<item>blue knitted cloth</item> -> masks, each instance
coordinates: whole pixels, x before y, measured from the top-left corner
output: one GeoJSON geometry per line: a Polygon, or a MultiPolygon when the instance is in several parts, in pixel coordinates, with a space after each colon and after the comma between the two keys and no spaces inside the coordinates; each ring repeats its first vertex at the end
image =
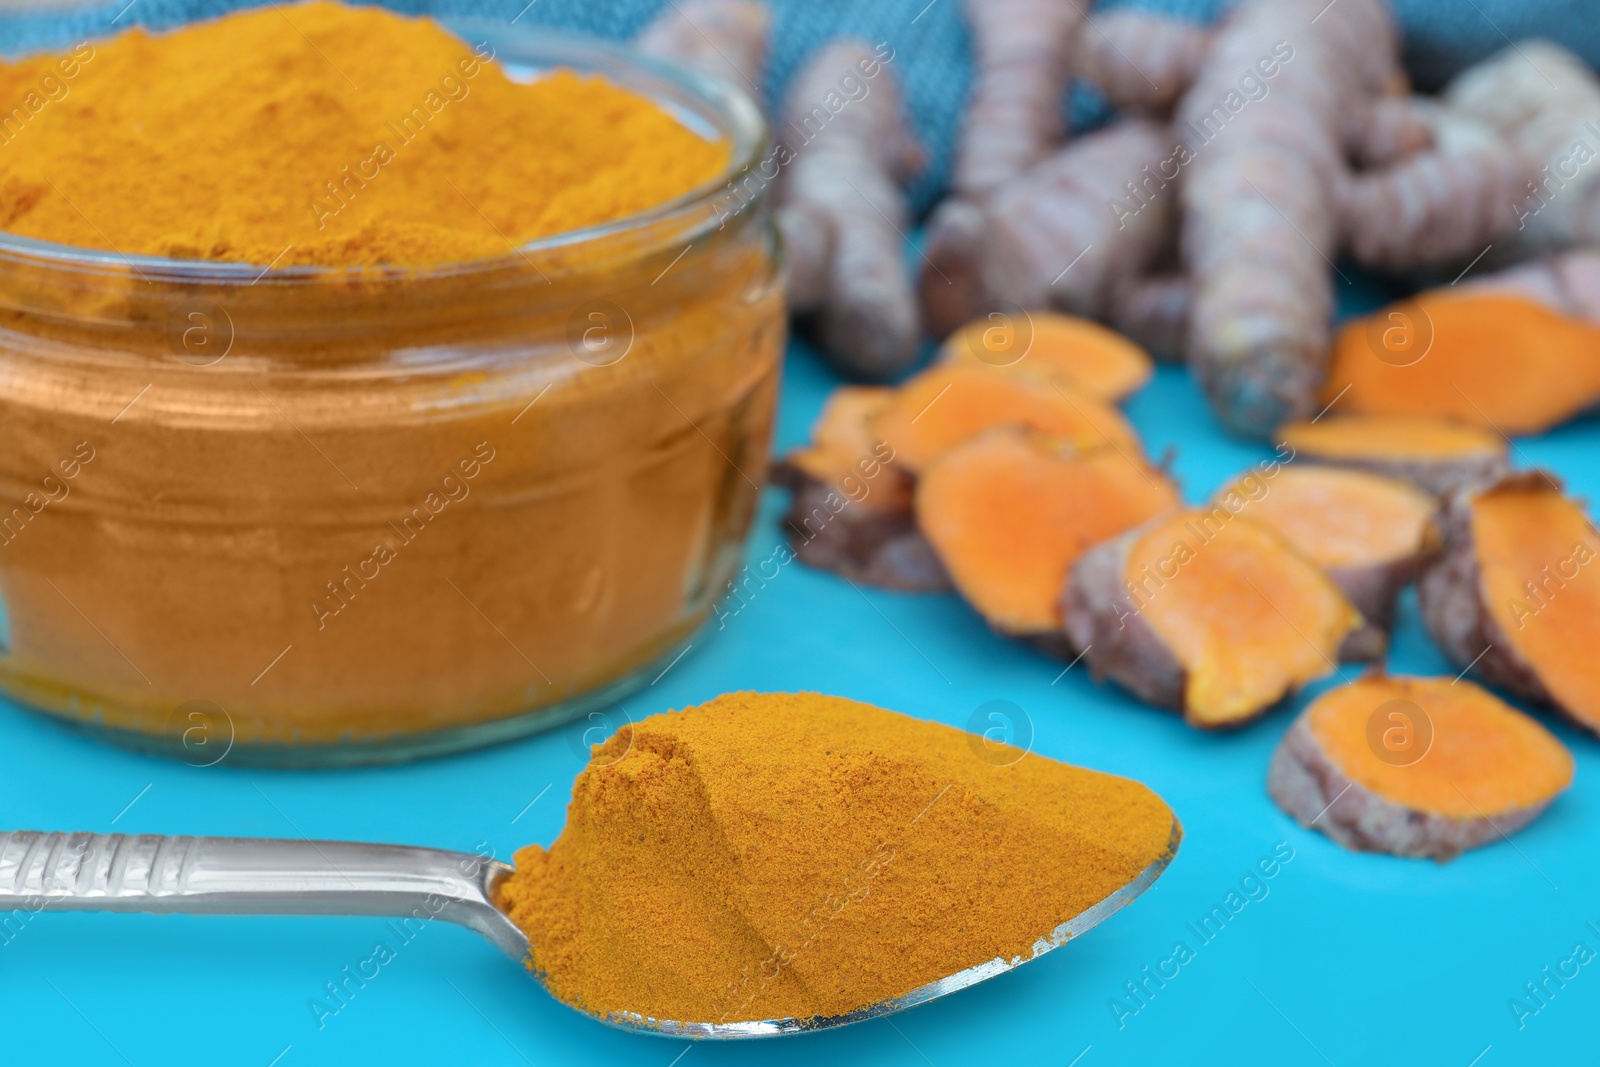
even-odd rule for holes
{"type": "MultiPolygon", "coordinates": [[[[959,0],[770,0],[775,12],[774,44],[767,91],[775,99],[807,56],[828,38],[849,34],[894,45],[896,63],[919,135],[927,148],[928,164],[911,193],[919,208],[929,205],[942,187],[970,75],[968,43],[959,0]]],[[[1557,40],[1600,67],[1600,20],[1594,19],[1595,0],[1392,0],[1405,34],[1407,65],[1417,86],[1436,87],[1452,73],[1523,37],[1544,36],[1557,40]]],[[[104,36],[135,23],[167,28],[255,4],[254,0],[111,0],[66,11],[0,13],[0,51],[7,54],[62,47],[81,39],[104,36]]],[[[473,15],[547,25],[615,37],[630,36],[664,6],[667,0],[389,0],[388,6],[409,14],[473,15]]],[[[1135,6],[1206,21],[1223,6],[1222,0],[1144,0],[1135,6]]],[[[1078,91],[1072,101],[1073,116],[1080,124],[1095,121],[1101,109],[1091,93],[1078,91]]]]}

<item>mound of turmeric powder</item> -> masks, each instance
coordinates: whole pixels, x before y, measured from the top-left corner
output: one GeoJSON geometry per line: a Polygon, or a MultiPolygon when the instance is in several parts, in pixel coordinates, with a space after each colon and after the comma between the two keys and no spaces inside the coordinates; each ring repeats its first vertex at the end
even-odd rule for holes
{"type": "Polygon", "coordinates": [[[1178,824],[1166,805],[1144,785],[990,743],[955,729],[820,694],[737,694],[644,720],[608,739],[576,781],[566,829],[551,848],[524,848],[503,891],[511,916],[531,936],[531,965],[559,997],[591,1013],[631,1012],[684,1023],[838,1016],[991,960],[1031,959],[1036,942],[1170,855],[1178,824]]]}
{"type": "Polygon", "coordinates": [[[12,120],[0,128],[0,228],[18,235],[115,253],[275,265],[425,265],[504,256],[526,241],[623,218],[669,201],[713,180],[728,163],[729,145],[695,134],[648,98],[596,76],[560,70],[513,81],[486,43],[461,41],[433,21],[403,17],[383,9],[315,2],[264,7],[159,35],[138,28],[62,57],[39,56],[0,66],[0,114],[12,120]]]}

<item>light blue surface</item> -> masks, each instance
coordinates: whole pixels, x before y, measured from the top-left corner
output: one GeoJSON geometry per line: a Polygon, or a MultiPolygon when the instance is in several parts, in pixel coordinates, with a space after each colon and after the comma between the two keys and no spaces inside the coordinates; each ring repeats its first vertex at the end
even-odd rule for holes
{"type": "MultiPolygon", "coordinates": [[[[1039,753],[1146,781],[1176,809],[1188,834],[1175,863],[1153,891],[1082,939],[1007,976],[899,1017],[811,1037],[736,1046],[692,1046],[615,1033],[558,1005],[490,944],[459,928],[431,923],[320,1029],[309,1003],[392,934],[381,920],[165,918],[40,913],[0,946],[0,1064],[225,1065],[402,1064],[406,1065],[858,1063],[920,1067],[1003,1062],[1070,1064],[1216,1063],[1501,1065],[1593,1061],[1600,964],[1585,966],[1519,1032],[1507,1002],[1582,941],[1599,950],[1600,856],[1600,746],[1559,724],[1554,729],[1577,753],[1577,785],[1525,833],[1445,865],[1348,853],[1279,814],[1262,790],[1267,760],[1299,702],[1236,734],[1204,735],[1105,686],[993,634],[954,597],[865,593],[794,563],[626,709],[636,718],[736,689],[821,689],[962,727],[982,702],[1009,699],[1031,716],[1039,753]],[[1277,846],[1294,856],[1207,945],[1190,929],[1277,846]],[[1109,1002],[1182,940],[1196,953],[1120,1030],[1109,1002]]],[[[361,839],[473,850],[484,843],[503,859],[529,841],[548,843],[558,834],[580,757],[579,727],[489,751],[401,768],[307,774],[192,767],[103,748],[31,714],[0,706],[0,826],[14,828],[361,839]]],[[[1266,451],[1222,438],[1187,378],[1166,370],[1130,406],[1153,456],[1176,448],[1175,470],[1195,500],[1266,451]]],[[[1518,447],[1518,460],[1557,469],[1581,496],[1600,495],[1600,421],[1592,418],[1518,447]]],[[[833,381],[808,354],[795,353],[788,363],[779,445],[799,443],[833,381]]],[[[1450,670],[1422,633],[1408,599],[1392,667],[1424,674],[1450,670]]],[[[748,549],[752,561],[772,553],[781,498],[770,493],[748,549]]]]}

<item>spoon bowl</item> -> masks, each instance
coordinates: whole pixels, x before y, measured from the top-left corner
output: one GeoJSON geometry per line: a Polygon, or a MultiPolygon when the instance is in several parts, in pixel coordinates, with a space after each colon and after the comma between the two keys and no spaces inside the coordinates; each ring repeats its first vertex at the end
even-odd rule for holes
{"type": "MultiPolygon", "coordinates": [[[[501,910],[498,888],[513,868],[478,854],[404,846],[328,841],[15,831],[0,833],[0,913],[17,909],[237,915],[335,915],[441,919],[475,930],[521,964],[529,960],[528,936],[501,910]]],[[[657,1019],[638,1013],[585,1014],[609,1026],[633,1032],[687,1039],[746,1039],[812,1032],[891,1015],[1003,974],[1083,934],[1135,899],[1161,875],[1175,854],[1182,834],[1175,821],[1166,850],[1131,881],[1037,939],[1030,955],[979,963],[899,996],[839,1016],[727,1022],[689,1022],[657,1019]]]]}

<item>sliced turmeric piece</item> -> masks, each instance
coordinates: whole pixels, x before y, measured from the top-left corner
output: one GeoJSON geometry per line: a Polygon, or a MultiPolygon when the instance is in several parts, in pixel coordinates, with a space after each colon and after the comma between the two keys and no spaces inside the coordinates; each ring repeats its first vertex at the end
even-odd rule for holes
{"type": "Polygon", "coordinates": [[[816,479],[830,479],[853,470],[856,459],[874,454],[879,441],[871,429],[872,422],[894,395],[895,389],[884,386],[840,386],[832,392],[812,429],[810,445],[785,455],[783,463],[801,468],[816,479]]]}
{"type": "Polygon", "coordinates": [[[1271,528],[1308,559],[1323,569],[1362,615],[1366,625],[1350,635],[1341,651],[1342,659],[1373,660],[1386,653],[1397,594],[1416,574],[1424,546],[1424,537],[1436,505],[1434,498],[1407,483],[1359,470],[1298,465],[1281,467],[1270,480],[1252,472],[1225,487],[1214,499],[1226,507],[1237,507],[1251,519],[1271,528]]]}
{"type": "Polygon", "coordinates": [[[1570,317],[1540,303],[1519,296],[1490,293],[1461,295],[1431,292],[1347,324],[1337,338],[1323,400],[1353,414],[1419,416],[1452,419],[1510,434],[1543,432],[1600,401],[1600,326],[1570,317]]]}
{"type": "Polygon", "coordinates": [[[1592,732],[1600,733],[1600,673],[1595,664],[1600,642],[1600,533],[1580,505],[1563,494],[1553,477],[1526,471],[1476,491],[1459,491],[1448,497],[1439,517],[1441,549],[1419,578],[1419,596],[1425,623],[1437,643],[1456,664],[1525,699],[1552,706],[1592,732]]]}
{"type": "Polygon", "coordinates": [[[1084,550],[1179,504],[1178,492],[1165,474],[1130,456],[1108,448],[1082,452],[1030,431],[1004,426],[944,451],[921,475],[916,490],[917,522],[962,594],[996,629],[1012,635],[1061,637],[1060,592],[1072,564],[1084,550]]]}
{"type": "Polygon", "coordinates": [[[1401,416],[1368,416],[1352,415],[1290,424],[1277,430],[1277,441],[1293,450],[1296,457],[1335,465],[1351,467],[1406,480],[1438,496],[1458,486],[1496,481],[1509,471],[1506,440],[1491,429],[1438,419],[1401,416]]]}
{"type": "Polygon", "coordinates": [[[968,324],[946,340],[940,351],[941,359],[1027,372],[1043,366],[1087,394],[1111,403],[1121,402],[1146,384],[1154,371],[1150,356],[1132,340],[1092,320],[1045,311],[1031,311],[1020,316],[996,313],[968,324]]]}
{"type": "Polygon", "coordinates": [[[1003,425],[1020,425],[1054,436],[1074,447],[1087,449],[1109,444],[1133,454],[1140,451],[1137,434],[1119,411],[1050,374],[996,374],[992,368],[963,362],[937,364],[907,381],[873,424],[878,435],[894,449],[898,463],[914,473],[924,468],[941,452],[988,429],[1003,425]]]}
{"type": "Polygon", "coordinates": [[[872,421],[895,393],[889,387],[846,386],[835,389],[813,429],[812,445],[789,453],[773,470],[774,482],[792,490],[791,505],[782,523],[797,558],[808,565],[838,573],[854,581],[902,591],[944,591],[951,587],[941,565],[914,523],[911,475],[894,462],[894,453],[871,430],[872,421]]]}
{"type": "Polygon", "coordinates": [[[1065,593],[1064,615],[1067,634],[1097,677],[1106,675],[1149,703],[1181,709],[1189,724],[1207,729],[1239,725],[1261,713],[1293,689],[1336,669],[1335,657],[1343,641],[1362,624],[1361,615],[1317,566],[1266,527],[1219,507],[1172,512],[1086,552],[1073,568],[1065,593]]]}
{"type": "Polygon", "coordinates": [[[812,443],[815,447],[851,455],[869,454],[878,442],[872,430],[872,422],[894,396],[896,389],[886,386],[840,386],[832,392],[812,429],[812,443]]]}
{"type": "Polygon", "coordinates": [[[1542,725],[1470,682],[1444,678],[1389,677],[1377,674],[1328,691],[1311,704],[1289,729],[1269,765],[1268,792],[1283,810],[1306,827],[1316,826],[1346,848],[1444,860],[1523,828],[1573,781],[1574,758],[1542,725]]]}

